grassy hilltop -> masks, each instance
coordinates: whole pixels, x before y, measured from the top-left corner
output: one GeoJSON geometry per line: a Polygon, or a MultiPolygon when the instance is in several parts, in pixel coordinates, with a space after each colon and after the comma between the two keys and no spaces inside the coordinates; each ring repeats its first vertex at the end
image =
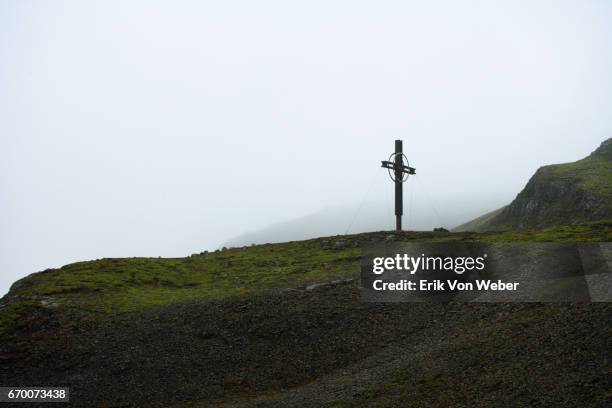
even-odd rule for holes
{"type": "Polygon", "coordinates": [[[34,274],[18,281],[0,302],[0,384],[70,384],[74,406],[368,406],[420,405],[425,406],[476,405],[474,398],[480,396],[480,405],[530,405],[535,394],[540,404],[598,406],[610,397],[609,365],[605,359],[610,333],[611,308],[607,304],[589,305],[501,304],[484,305],[466,304],[368,304],[360,302],[357,284],[361,244],[386,240],[515,242],[520,241],[556,242],[611,241],[612,222],[599,222],[582,225],[488,233],[381,232],[230,249],[182,258],[141,258],[107,259],[81,262],[34,274]]]}
{"type": "Polygon", "coordinates": [[[108,314],[127,312],[189,300],[202,301],[254,294],[282,288],[297,288],[323,281],[358,277],[361,244],[388,238],[426,242],[472,241],[491,242],[567,242],[612,241],[612,222],[601,221],[588,224],[533,230],[523,230],[485,233],[385,232],[360,234],[275,244],[257,245],[199,254],[184,258],[113,258],[79,262],[33,274],[16,282],[0,304],[0,333],[10,332],[18,316],[30,307],[67,308],[85,312],[108,314]]]}

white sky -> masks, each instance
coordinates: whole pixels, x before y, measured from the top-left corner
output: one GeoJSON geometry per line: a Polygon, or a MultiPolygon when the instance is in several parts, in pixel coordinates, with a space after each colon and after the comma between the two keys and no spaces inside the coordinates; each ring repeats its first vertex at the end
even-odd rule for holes
{"type": "MultiPolygon", "coordinates": [[[[395,138],[402,138],[409,158],[433,195],[504,204],[510,201],[540,165],[574,160],[585,156],[610,135],[612,91],[612,3],[605,1],[305,1],[52,1],[0,0],[0,295],[15,279],[33,272],[79,260],[121,256],[180,256],[215,247],[238,234],[332,206],[358,202],[379,161],[389,156],[395,138]]],[[[374,189],[374,201],[392,188],[383,177],[374,189]]]]}

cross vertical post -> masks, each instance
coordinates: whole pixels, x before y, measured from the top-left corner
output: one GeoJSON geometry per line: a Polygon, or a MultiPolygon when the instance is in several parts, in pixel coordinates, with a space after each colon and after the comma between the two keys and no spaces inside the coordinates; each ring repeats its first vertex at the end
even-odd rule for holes
{"type": "Polygon", "coordinates": [[[402,170],[403,158],[402,156],[403,152],[403,146],[402,140],[395,140],[395,161],[394,165],[395,179],[395,204],[396,226],[396,231],[402,231],[403,200],[403,168],[402,170]]]}
{"type": "Polygon", "coordinates": [[[402,140],[395,140],[395,152],[390,157],[388,161],[382,161],[381,167],[387,168],[390,176],[395,185],[395,204],[396,226],[397,231],[402,231],[403,200],[403,182],[407,181],[407,176],[416,174],[416,168],[410,167],[406,157],[403,153],[403,145],[402,140]]]}

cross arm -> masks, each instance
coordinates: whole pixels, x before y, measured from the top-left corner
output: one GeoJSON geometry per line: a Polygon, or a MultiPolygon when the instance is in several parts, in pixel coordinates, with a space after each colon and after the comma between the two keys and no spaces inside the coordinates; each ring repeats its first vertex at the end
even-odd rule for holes
{"type": "MultiPolygon", "coordinates": [[[[412,167],[404,165],[401,165],[401,171],[404,173],[412,174],[416,174],[416,169],[412,167]]],[[[381,167],[387,168],[393,170],[397,169],[396,168],[394,162],[386,161],[381,161],[381,167]]]]}

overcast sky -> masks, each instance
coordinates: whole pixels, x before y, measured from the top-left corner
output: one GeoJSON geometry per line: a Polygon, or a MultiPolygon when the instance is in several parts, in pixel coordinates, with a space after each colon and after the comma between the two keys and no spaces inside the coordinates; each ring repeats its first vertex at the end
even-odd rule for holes
{"type": "Polygon", "coordinates": [[[358,203],[373,176],[375,186],[369,201],[392,199],[392,184],[376,168],[392,152],[394,139],[403,138],[406,152],[433,200],[443,196],[493,207],[509,203],[539,165],[575,160],[588,154],[604,139],[611,136],[612,4],[608,1],[312,1],[52,1],[0,0],[0,295],[16,279],[33,272],[79,260],[124,256],[179,256],[214,248],[236,235],[334,206],[358,203]]]}

